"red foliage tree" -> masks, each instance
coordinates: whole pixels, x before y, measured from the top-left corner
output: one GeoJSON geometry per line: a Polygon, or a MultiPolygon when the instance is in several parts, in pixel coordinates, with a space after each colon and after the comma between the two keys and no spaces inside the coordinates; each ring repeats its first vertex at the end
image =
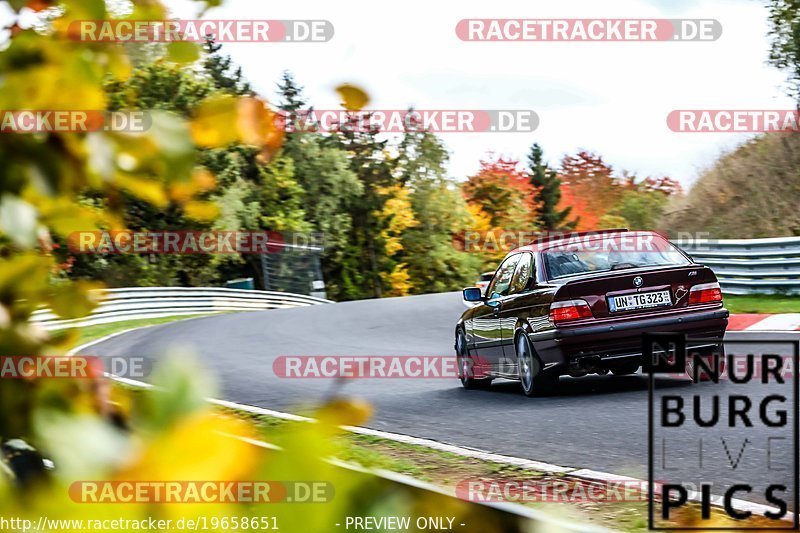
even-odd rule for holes
{"type": "Polygon", "coordinates": [[[536,192],[525,173],[519,169],[519,161],[514,159],[492,158],[481,161],[481,169],[463,184],[462,190],[468,203],[479,207],[489,216],[491,227],[518,230],[531,230],[530,225],[538,208],[535,198],[536,192]]]}
{"type": "Polygon", "coordinates": [[[559,207],[563,208],[568,206],[572,208],[573,220],[577,220],[576,230],[581,231],[597,229],[599,218],[610,212],[619,200],[624,190],[626,182],[613,177],[613,168],[604,162],[601,156],[587,151],[580,151],[576,156],[567,155],[562,159],[559,177],[562,182],[562,197],[559,207]]]}

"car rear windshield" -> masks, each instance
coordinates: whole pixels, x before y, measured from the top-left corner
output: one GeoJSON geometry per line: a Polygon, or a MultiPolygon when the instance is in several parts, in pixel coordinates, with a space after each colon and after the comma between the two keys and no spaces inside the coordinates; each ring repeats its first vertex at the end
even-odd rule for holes
{"type": "Polygon", "coordinates": [[[659,238],[653,241],[652,249],[637,249],[627,250],[623,244],[617,247],[611,245],[602,250],[586,249],[553,249],[543,251],[542,255],[548,279],[554,279],[587,273],[595,273],[645,267],[684,265],[690,263],[680,251],[666,240],[659,238]]]}

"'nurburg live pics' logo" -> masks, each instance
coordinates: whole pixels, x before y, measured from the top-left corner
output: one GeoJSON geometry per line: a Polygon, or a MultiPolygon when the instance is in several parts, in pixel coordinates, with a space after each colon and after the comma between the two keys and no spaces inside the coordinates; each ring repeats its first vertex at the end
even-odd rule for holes
{"type": "Polygon", "coordinates": [[[696,339],[670,333],[648,333],[643,336],[644,371],[649,374],[649,433],[648,437],[649,497],[649,528],[655,530],[700,530],[797,529],[800,525],[798,514],[798,357],[800,340],[725,340],[723,350],[718,339],[696,339]],[[675,374],[685,374],[687,379],[674,379],[675,374]]]}

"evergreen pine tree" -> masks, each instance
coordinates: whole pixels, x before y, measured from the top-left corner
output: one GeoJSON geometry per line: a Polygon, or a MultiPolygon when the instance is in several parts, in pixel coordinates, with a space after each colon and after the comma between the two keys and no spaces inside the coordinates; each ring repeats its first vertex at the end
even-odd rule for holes
{"type": "Polygon", "coordinates": [[[568,230],[574,229],[576,221],[567,222],[571,209],[568,207],[562,210],[557,209],[561,198],[560,182],[557,172],[549,167],[543,160],[543,151],[539,143],[533,143],[528,158],[528,165],[530,172],[529,182],[537,189],[536,195],[540,206],[535,222],[539,229],[547,231],[568,230]]]}
{"type": "Polygon", "coordinates": [[[232,61],[230,57],[220,53],[222,45],[215,42],[212,37],[207,37],[203,47],[206,53],[203,63],[204,69],[211,79],[212,82],[216,89],[238,96],[251,95],[255,94],[251,86],[244,78],[241,67],[238,67],[232,71],[232,61]]]}

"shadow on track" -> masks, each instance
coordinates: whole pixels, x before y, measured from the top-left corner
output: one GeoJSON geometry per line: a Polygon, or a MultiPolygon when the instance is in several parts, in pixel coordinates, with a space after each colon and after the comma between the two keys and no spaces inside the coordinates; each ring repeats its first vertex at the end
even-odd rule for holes
{"type": "MultiPolygon", "coordinates": [[[[558,389],[553,394],[529,399],[522,394],[519,383],[515,381],[505,380],[497,380],[486,390],[475,390],[451,389],[461,391],[465,394],[494,395],[512,395],[531,400],[550,398],[558,398],[605,395],[648,392],[648,376],[638,374],[626,376],[592,376],[580,378],[561,377],[558,389]]],[[[689,387],[694,386],[689,379],[656,378],[655,384],[657,388],[664,388],[689,387]]]]}

